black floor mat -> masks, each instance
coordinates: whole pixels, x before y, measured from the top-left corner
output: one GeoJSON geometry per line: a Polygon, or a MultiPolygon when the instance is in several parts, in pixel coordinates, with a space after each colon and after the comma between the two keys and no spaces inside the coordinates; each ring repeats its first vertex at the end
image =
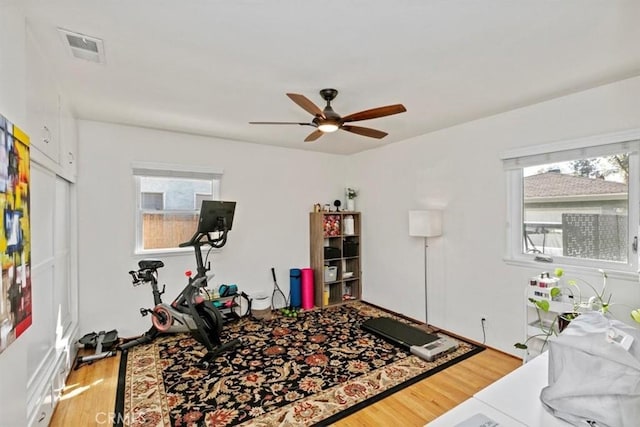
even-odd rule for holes
{"type": "Polygon", "coordinates": [[[408,349],[412,346],[422,346],[438,339],[437,335],[428,333],[420,329],[397,320],[386,317],[370,318],[363,322],[361,328],[365,330],[381,337],[392,343],[408,349]]]}

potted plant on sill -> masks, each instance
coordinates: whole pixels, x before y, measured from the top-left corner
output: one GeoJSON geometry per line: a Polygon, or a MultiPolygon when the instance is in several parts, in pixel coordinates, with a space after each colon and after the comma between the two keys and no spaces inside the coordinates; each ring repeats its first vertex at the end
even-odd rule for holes
{"type": "MultiPolygon", "coordinates": [[[[526,350],[528,349],[528,343],[533,339],[542,338],[543,342],[542,347],[543,351],[549,339],[553,336],[557,335],[567,327],[569,323],[583,312],[590,311],[598,311],[606,315],[610,310],[612,294],[606,295],[607,283],[607,273],[600,268],[599,271],[602,276],[602,286],[599,291],[590,283],[583,279],[576,279],[568,281],[566,286],[555,286],[550,288],[549,294],[552,301],[559,301],[563,299],[572,302],[573,310],[569,312],[565,312],[555,316],[550,324],[545,325],[541,312],[549,312],[550,308],[550,301],[542,299],[529,298],[529,301],[534,305],[538,318],[538,323],[541,333],[530,336],[523,342],[514,344],[515,348],[526,350]],[[584,284],[592,290],[594,295],[583,301],[581,289],[579,284],[584,284]]],[[[635,322],[640,323],[640,309],[631,309],[630,316],[635,322]]],[[[559,279],[564,275],[563,269],[557,268],[554,272],[555,277],[559,279]]]]}

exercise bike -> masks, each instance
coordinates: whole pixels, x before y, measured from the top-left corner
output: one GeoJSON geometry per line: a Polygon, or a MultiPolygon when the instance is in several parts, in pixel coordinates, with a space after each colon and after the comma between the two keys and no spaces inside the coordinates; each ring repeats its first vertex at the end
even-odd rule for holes
{"type": "Polygon", "coordinates": [[[224,320],[219,310],[202,296],[201,291],[207,287],[207,273],[210,269],[210,263],[204,265],[201,248],[206,245],[212,248],[221,248],[226,244],[228,232],[231,228],[236,202],[204,201],[201,209],[198,229],[189,241],[178,245],[182,247],[194,247],[197,268],[195,277],[191,277],[191,272],[187,272],[188,284],[170,304],[164,303],[161,296],[165,291],[165,285],[161,292],[158,287],[158,270],[165,265],[161,260],[141,260],[138,264],[139,270],[128,272],[132,277],[134,287],[146,284],[151,285],[155,308],[140,308],[141,316],[151,315],[152,327],[140,337],[120,345],[120,350],[125,351],[137,345],[152,342],[159,334],[180,333],[187,332],[206,347],[207,353],[199,362],[206,367],[216,357],[223,352],[241,345],[240,338],[222,344],[220,337],[224,320]]]}

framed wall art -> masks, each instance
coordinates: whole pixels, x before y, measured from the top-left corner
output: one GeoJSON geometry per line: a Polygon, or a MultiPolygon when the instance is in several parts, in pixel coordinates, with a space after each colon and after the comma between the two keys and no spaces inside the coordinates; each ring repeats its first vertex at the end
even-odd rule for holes
{"type": "Polygon", "coordinates": [[[30,162],[29,139],[25,133],[0,114],[0,206],[2,214],[0,218],[0,260],[2,267],[2,279],[0,287],[0,353],[4,350],[23,333],[32,324],[31,263],[30,209],[30,162]]]}

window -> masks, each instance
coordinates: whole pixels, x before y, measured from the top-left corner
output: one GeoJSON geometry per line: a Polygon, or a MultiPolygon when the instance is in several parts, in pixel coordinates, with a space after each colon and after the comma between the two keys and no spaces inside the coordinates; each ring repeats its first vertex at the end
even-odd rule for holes
{"type": "Polygon", "coordinates": [[[508,185],[508,249],[507,258],[511,260],[551,260],[555,263],[623,271],[638,271],[637,240],[639,224],[639,198],[638,194],[639,170],[640,132],[596,137],[585,140],[568,141],[509,153],[503,156],[508,185]]]}
{"type": "Polygon", "coordinates": [[[158,192],[149,192],[141,191],[141,208],[144,210],[162,210],[164,206],[164,193],[158,192]]]}
{"type": "Polygon", "coordinates": [[[219,199],[219,188],[221,173],[201,168],[186,168],[182,166],[138,163],[133,166],[133,174],[135,179],[136,209],[136,253],[160,252],[184,250],[178,248],[179,244],[188,241],[192,236],[197,228],[200,208],[203,200],[214,200],[219,199]]]}

